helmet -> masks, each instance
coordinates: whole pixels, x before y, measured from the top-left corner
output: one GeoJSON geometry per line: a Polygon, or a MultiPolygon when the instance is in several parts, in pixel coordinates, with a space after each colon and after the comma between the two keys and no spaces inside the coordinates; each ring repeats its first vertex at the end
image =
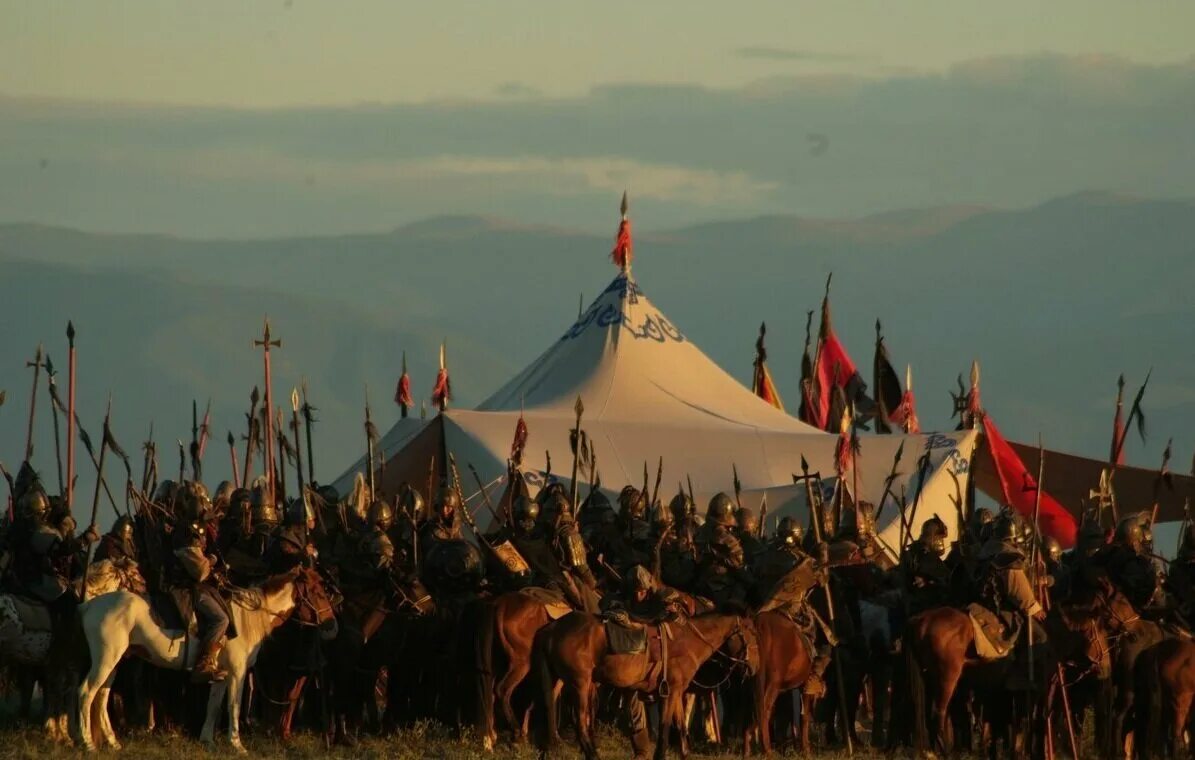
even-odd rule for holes
{"type": "Polygon", "coordinates": [[[288,505],[286,511],[286,524],[295,526],[307,524],[315,519],[315,513],[313,508],[307,499],[293,499],[288,505]]]}
{"type": "Polygon", "coordinates": [[[651,520],[652,524],[658,527],[661,531],[674,524],[675,520],[675,516],[670,507],[666,507],[662,503],[657,502],[651,511],[651,520]]]}
{"type": "Polygon", "coordinates": [[[226,516],[230,518],[240,520],[251,514],[251,494],[247,489],[241,488],[237,488],[230,494],[226,516]]]}
{"type": "Polygon", "coordinates": [[[263,487],[256,487],[252,493],[252,520],[256,526],[275,526],[279,521],[277,509],[270,498],[268,498],[263,487]]]}
{"type": "Polygon", "coordinates": [[[787,516],[781,519],[777,528],[776,537],[789,546],[798,546],[803,539],[803,530],[799,522],[791,516],[787,516]]]}
{"type": "Polygon", "coordinates": [[[1141,548],[1145,542],[1145,531],[1143,527],[1144,519],[1144,513],[1137,513],[1122,518],[1116,529],[1114,540],[1127,545],[1135,549],[1141,548]]]}
{"type": "Polygon", "coordinates": [[[231,497],[235,489],[235,485],[230,481],[225,480],[220,483],[213,498],[213,506],[227,508],[231,500],[231,497]]]}
{"type": "Polygon", "coordinates": [[[1049,560],[1054,563],[1061,562],[1063,551],[1061,545],[1055,537],[1046,537],[1044,543],[1045,552],[1049,560]]]}
{"type": "Polygon", "coordinates": [[[115,522],[111,530],[111,534],[123,541],[128,542],[132,541],[134,536],[134,521],[128,516],[122,515],[115,522]]]}
{"type": "Polygon", "coordinates": [[[392,507],[384,501],[379,500],[373,502],[369,508],[368,517],[369,524],[375,528],[384,531],[388,530],[393,524],[394,516],[392,507]]]}
{"type": "Polygon", "coordinates": [[[1079,552],[1088,556],[1106,544],[1107,536],[1097,517],[1092,516],[1083,522],[1080,528],[1077,544],[1079,552]]]}
{"type": "Polygon", "coordinates": [[[679,522],[692,515],[695,511],[695,506],[693,502],[683,490],[677,493],[670,502],[669,508],[675,520],[679,522]]]}
{"type": "Polygon", "coordinates": [[[564,496],[567,500],[567,493],[564,488],[563,484],[556,480],[551,480],[537,495],[536,500],[542,505],[546,503],[549,499],[558,496],[564,496]]]}
{"type": "Polygon", "coordinates": [[[995,518],[990,510],[986,508],[981,507],[974,510],[971,515],[968,522],[968,529],[973,540],[982,541],[986,540],[987,534],[990,530],[995,518]]]}
{"type": "Polygon", "coordinates": [[[844,528],[853,532],[856,537],[862,539],[874,536],[875,532],[874,507],[870,502],[859,501],[854,509],[844,512],[845,523],[844,528]]]}
{"type": "Polygon", "coordinates": [[[340,495],[337,489],[330,485],[326,485],[318,487],[317,493],[326,504],[331,505],[337,504],[340,500],[340,495]]]}
{"type": "Polygon", "coordinates": [[[1143,546],[1147,551],[1152,552],[1153,550],[1153,535],[1152,530],[1153,524],[1152,519],[1145,519],[1144,514],[1141,522],[1142,528],[1142,542],[1143,546]]]}
{"type": "Polygon", "coordinates": [[[47,519],[50,508],[50,502],[43,490],[36,489],[26,492],[20,499],[20,513],[28,520],[39,523],[47,519]]]}
{"type": "Polygon", "coordinates": [[[450,512],[454,512],[461,507],[461,502],[460,497],[456,490],[448,486],[443,486],[440,490],[437,499],[437,511],[442,512],[446,511],[450,512]]]}
{"type": "Polygon", "coordinates": [[[1005,512],[994,522],[992,530],[992,537],[1001,541],[1008,542],[1019,546],[1022,539],[1022,531],[1018,520],[1012,512],[1005,512]]]}
{"type": "Polygon", "coordinates": [[[758,518],[752,509],[744,507],[737,510],[736,515],[737,526],[742,533],[753,535],[758,532],[759,524],[758,518]]]}
{"type": "Polygon", "coordinates": [[[206,538],[206,531],[202,522],[192,520],[186,524],[184,536],[187,542],[193,545],[202,545],[206,538]]]}
{"type": "Polygon", "coordinates": [[[628,485],[621,492],[619,498],[620,514],[633,519],[642,519],[646,510],[645,497],[639,490],[632,486],[628,485]]]}
{"type": "Polygon", "coordinates": [[[516,499],[513,506],[513,515],[517,526],[524,532],[529,533],[534,529],[538,521],[540,514],[540,505],[535,501],[524,496],[520,495],[516,499]]]}
{"type": "Polygon", "coordinates": [[[206,487],[199,481],[185,481],[181,485],[181,495],[185,516],[189,519],[205,520],[211,511],[212,503],[206,487]]]}
{"type": "Polygon", "coordinates": [[[154,495],[153,501],[157,503],[169,506],[173,504],[177,494],[177,484],[173,481],[168,479],[161,481],[154,495]]]}
{"type": "Polygon", "coordinates": [[[540,519],[553,526],[561,519],[572,519],[572,506],[568,496],[561,490],[553,490],[542,502],[542,507],[540,515],[540,519]]]}
{"type": "Polygon", "coordinates": [[[939,556],[945,551],[948,529],[944,522],[935,514],[934,516],[924,522],[921,527],[920,538],[921,543],[939,556]]]}
{"type": "Polygon", "coordinates": [[[594,490],[586,499],[581,510],[582,514],[603,512],[614,510],[607,496],[600,490],[594,490]]]}
{"type": "Polygon", "coordinates": [[[707,510],[706,519],[710,522],[720,525],[727,526],[731,526],[735,524],[735,508],[734,503],[728,495],[724,492],[720,492],[711,499],[707,510]]]}
{"type": "Polygon", "coordinates": [[[399,505],[402,510],[413,518],[417,519],[424,514],[424,501],[422,496],[419,491],[415,489],[408,484],[404,483],[399,490],[399,505]]]}
{"type": "Polygon", "coordinates": [[[628,592],[632,593],[641,592],[649,592],[655,589],[655,580],[651,572],[641,565],[635,565],[626,576],[626,584],[628,592]]]}

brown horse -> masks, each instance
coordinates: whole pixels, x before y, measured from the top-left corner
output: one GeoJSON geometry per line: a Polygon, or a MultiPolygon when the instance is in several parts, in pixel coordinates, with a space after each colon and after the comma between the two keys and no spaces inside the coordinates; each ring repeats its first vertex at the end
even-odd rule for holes
{"type": "MultiPolygon", "coordinates": [[[[655,754],[657,760],[665,757],[672,727],[678,731],[682,758],[688,755],[687,737],[684,730],[683,697],[699,667],[731,637],[748,635],[742,617],[712,613],[668,624],[668,631],[661,631],[661,636],[668,636],[666,661],[660,674],[658,662],[652,662],[648,652],[633,654],[610,654],[604,622],[592,615],[574,612],[547,626],[535,638],[534,656],[539,674],[546,726],[544,750],[550,750],[556,742],[556,717],[555,689],[559,680],[576,707],[578,741],[587,760],[595,760],[598,756],[593,734],[593,698],[596,684],[643,693],[658,692],[662,700],[660,727],[655,754]]],[[[644,736],[632,743],[642,746],[644,736]]]]}
{"type": "MultiPolygon", "coordinates": [[[[903,639],[915,717],[913,736],[919,752],[931,748],[949,751],[951,744],[950,707],[964,673],[973,670],[979,681],[996,683],[996,698],[985,713],[985,719],[996,717],[1010,718],[1009,692],[1002,686],[1014,658],[1010,656],[994,661],[981,660],[976,653],[974,629],[967,612],[954,608],[942,607],[921,612],[910,619],[903,639]]],[[[1071,658],[1090,663],[1092,672],[1106,666],[1110,651],[1102,630],[1092,624],[1094,612],[1089,608],[1080,606],[1068,609],[1060,605],[1053,608],[1047,618],[1044,631],[1049,650],[1056,661],[1071,658]]],[[[1040,657],[1037,672],[1047,679],[1053,676],[1053,666],[1040,657]]]]}
{"type": "MultiPolygon", "coordinates": [[[[744,735],[744,756],[751,753],[751,737],[757,728],[764,753],[771,754],[771,725],[775,703],[781,693],[802,687],[812,672],[813,659],[812,642],[808,641],[793,621],[780,612],[770,611],[758,614],[754,620],[758,640],[759,664],[752,679],[755,707],[755,722],[746,724],[744,735]]],[[[801,726],[800,744],[802,753],[810,752],[809,732],[816,697],[802,695],[801,726]]]]}
{"type": "Polygon", "coordinates": [[[1157,756],[1170,757],[1189,756],[1186,737],[1195,691],[1195,641],[1183,639],[1166,639],[1143,653],[1137,663],[1138,700],[1151,699],[1151,703],[1138,710],[1137,731],[1134,743],[1141,757],[1157,756]]]}
{"type": "Polygon", "coordinates": [[[532,648],[536,634],[551,622],[547,606],[538,600],[520,592],[510,592],[497,597],[482,609],[479,633],[476,640],[480,688],[479,730],[482,734],[486,750],[492,750],[497,739],[495,724],[495,701],[500,705],[503,717],[518,743],[526,739],[525,722],[515,714],[513,700],[515,691],[531,670],[532,648]],[[505,661],[505,671],[497,678],[496,666],[505,661]],[[495,647],[501,648],[502,660],[497,660],[495,647]]]}

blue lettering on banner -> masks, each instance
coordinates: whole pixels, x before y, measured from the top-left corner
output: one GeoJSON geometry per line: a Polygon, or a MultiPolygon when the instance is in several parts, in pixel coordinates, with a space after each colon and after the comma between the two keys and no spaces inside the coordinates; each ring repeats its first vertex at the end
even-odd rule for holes
{"type": "Polygon", "coordinates": [[[953,448],[957,446],[956,442],[950,437],[940,433],[933,432],[928,434],[926,440],[926,448],[930,450],[942,448],[953,448]]]}
{"type": "MultiPolygon", "coordinates": [[[[617,305],[609,303],[602,305],[600,297],[562,336],[561,340],[571,340],[580,336],[591,326],[595,324],[602,329],[618,325],[636,339],[646,339],[661,343],[666,341],[685,342],[683,334],[660,313],[644,315],[640,324],[635,324],[630,317],[617,305]]],[[[638,285],[623,276],[615,279],[603,294],[618,293],[620,303],[624,300],[633,304],[638,303],[638,297],[643,294],[638,285]]]]}

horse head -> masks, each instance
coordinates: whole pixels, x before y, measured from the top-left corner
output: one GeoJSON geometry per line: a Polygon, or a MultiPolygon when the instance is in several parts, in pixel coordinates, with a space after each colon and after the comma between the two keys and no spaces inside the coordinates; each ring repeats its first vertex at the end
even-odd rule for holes
{"type": "Polygon", "coordinates": [[[294,580],[294,599],[295,607],[292,617],[300,625],[319,628],[322,639],[330,640],[336,637],[338,630],[333,595],[326,587],[318,571],[313,568],[302,567],[296,569],[294,580]]]}

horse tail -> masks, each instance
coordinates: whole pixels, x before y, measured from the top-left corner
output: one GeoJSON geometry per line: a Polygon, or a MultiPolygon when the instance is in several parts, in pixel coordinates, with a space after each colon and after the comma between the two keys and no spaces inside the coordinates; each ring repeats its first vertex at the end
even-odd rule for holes
{"type": "Polygon", "coordinates": [[[488,748],[493,738],[495,686],[494,663],[494,638],[497,621],[496,604],[483,604],[479,614],[479,625],[478,634],[475,639],[475,661],[477,672],[478,703],[478,728],[488,748]]]}
{"type": "Polygon", "coordinates": [[[902,646],[904,651],[907,680],[913,711],[913,717],[912,736],[916,752],[919,756],[924,754],[928,748],[926,697],[926,688],[921,667],[915,651],[916,642],[911,629],[907,629],[902,638],[902,646]]]}

